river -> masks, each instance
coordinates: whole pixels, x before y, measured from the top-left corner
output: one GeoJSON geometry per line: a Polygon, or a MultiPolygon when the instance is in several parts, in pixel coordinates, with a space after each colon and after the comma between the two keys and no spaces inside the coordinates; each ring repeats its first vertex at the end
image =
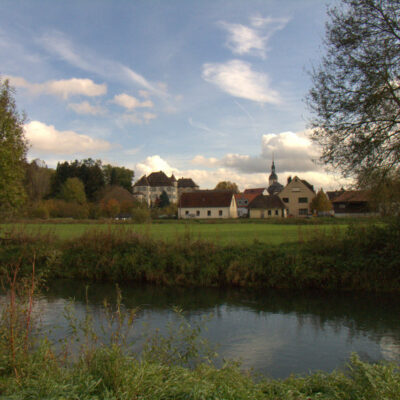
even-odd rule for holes
{"type": "MultiPolygon", "coordinates": [[[[243,368],[275,378],[283,378],[293,374],[304,374],[318,370],[329,371],[344,366],[352,352],[357,352],[362,359],[368,361],[388,360],[400,362],[400,296],[382,294],[301,292],[268,290],[260,290],[185,288],[170,288],[133,284],[121,286],[124,306],[137,309],[133,332],[128,338],[139,348],[143,342],[143,333],[158,328],[164,333],[167,322],[177,322],[173,306],[181,307],[189,323],[195,323],[207,316],[206,330],[201,334],[214,344],[218,344],[218,352],[222,358],[240,360],[243,368]]],[[[77,318],[82,318],[88,308],[91,312],[96,325],[100,323],[104,298],[115,305],[116,289],[113,284],[91,284],[87,293],[85,284],[74,281],[60,281],[52,284],[41,296],[38,302],[42,317],[41,324],[49,336],[55,340],[69,332],[68,324],[64,317],[66,306],[71,303],[77,318]]]]}

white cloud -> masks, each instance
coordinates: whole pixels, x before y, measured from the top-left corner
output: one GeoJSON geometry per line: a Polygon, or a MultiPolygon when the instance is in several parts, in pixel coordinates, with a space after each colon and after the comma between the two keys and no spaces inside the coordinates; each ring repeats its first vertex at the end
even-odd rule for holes
{"type": "Polygon", "coordinates": [[[63,154],[67,155],[76,153],[83,154],[93,154],[100,151],[106,151],[111,148],[111,144],[105,140],[96,139],[84,134],[80,134],[70,130],[64,131],[59,131],[52,125],[47,125],[39,121],[32,121],[24,126],[25,130],[25,134],[31,146],[31,150],[37,153],[44,154],[63,154]]]}
{"type": "Polygon", "coordinates": [[[135,176],[139,179],[143,174],[147,175],[153,172],[162,171],[168,175],[170,175],[177,172],[178,170],[170,166],[167,161],[164,160],[158,155],[148,157],[141,163],[136,164],[135,171],[136,171],[135,176]]]}
{"type": "Polygon", "coordinates": [[[79,114],[100,115],[104,114],[107,112],[106,111],[103,107],[99,106],[94,106],[89,103],[89,102],[85,101],[84,102],[78,103],[72,103],[68,104],[68,108],[72,109],[74,111],[79,114]]]}
{"type": "Polygon", "coordinates": [[[208,167],[212,167],[220,164],[218,159],[213,157],[207,158],[201,155],[196,155],[191,161],[192,164],[202,166],[208,167]]]}
{"type": "Polygon", "coordinates": [[[220,26],[226,30],[229,34],[226,46],[235,54],[244,55],[249,54],[265,58],[268,49],[267,47],[268,41],[275,32],[284,28],[290,19],[286,18],[270,18],[272,17],[263,18],[259,16],[251,17],[251,27],[241,24],[236,24],[225,22],[220,22],[220,26]]]}
{"type": "Polygon", "coordinates": [[[112,101],[114,103],[129,110],[136,109],[134,108],[143,107],[152,108],[154,105],[152,101],[151,100],[147,100],[142,102],[140,101],[136,98],[125,93],[121,93],[123,94],[115,95],[112,101]]]}
{"type": "MultiPolygon", "coordinates": [[[[228,180],[237,183],[240,189],[255,187],[267,187],[270,170],[270,160],[259,158],[262,163],[263,168],[261,172],[245,172],[227,164],[227,159],[233,155],[229,155],[219,160],[216,158],[206,158],[198,154],[192,161],[193,164],[201,165],[211,169],[180,169],[173,166],[158,155],[147,157],[148,158],[134,166],[138,180],[143,174],[149,175],[149,173],[162,170],[169,176],[173,173],[177,178],[184,177],[190,177],[199,185],[201,189],[211,189],[215,187],[218,182],[228,180]]],[[[276,161],[279,180],[285,186],[288,177],[296,175],[314,185],[315,189],[322,187],[326,190],[336,189],[351,183],[331,174],[328,174],[321,170],[317,171],[300,171],[296,169],[292,171],[284,171],[279,168],[279,160],[276,161]]],[[[246,156],[241,156],[242,160],[251,161],[254,157],[246,156]]]]}
{"type": "Polygon", "coordinates": [[[208,63],[203,65],[203,71],[202,76],[204,80],[217,86],[222,90],[235,97],[251,100],[256,102],[277,104],[281,101],[278,92],[270,88],[269,79],[267,75],[253,71],[249,63],[239,60],[232,60],[225,63],[208,63]]]}
{"type": "Polygon", "coordinates": [[[157,118],[157,115],[149,112],[147,112],[143,114],[143,118],[146,123],[150,122],[152,120],[157,118]]]}
{"type": "Polygon", "coordinates": [[[122,116],[122,122],[131,123],[138,125],[146,124],[150,123],[150,121],[157,118],[157,115],[152,113],[146,112],[142,114],[134,113],[127,113],[123,115],[122,116]]]}
{"type": "Polygon", "coordinates": [[[112,79],[120,82],[127,83],[139,86],[148,91],[161,97],[168,96],[164,87],[157,83],[152,83],[144,77],[127,66],[112,60],[109,60],[93,54],[87,49],[81,49],[77,50],[70,40],[67,39],[65,35],[58,31],[52,31],[42,36],[38,41],[47,51],[57,55],[62,59],[74,66],[86,71],[91,72],[108,79],[112,79]]]}
{"type": "Polygon", "coordinates": [[[70,96],[79,95],[93,97],[106,94],[107,90],[107,84],[96,84],[90,79],[82,79],[74,78],[66,80],[52,80],[41,83],[30,83],[21,77],[7,76],[13,86],[27,89],[30,93],[35,95],[44,94],[54,95],[67,100],[70,96]]]}

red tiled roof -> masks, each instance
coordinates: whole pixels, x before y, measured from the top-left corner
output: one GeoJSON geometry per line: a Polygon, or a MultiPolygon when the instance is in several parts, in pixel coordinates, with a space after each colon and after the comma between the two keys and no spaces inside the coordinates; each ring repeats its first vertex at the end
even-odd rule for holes
{"type": "Polygon", "coordinates": [[[165,186],[173,186],[173,182],[164,172],[160,171],[158,172],[154,172],[150,174],[147,178],[148,182],[149,182],[150,186],[154,187],[165,186]]]}
{"type": "Polygon", "coordinates": [[[344,193],[344,190],[337,190],[335,191],[327,191],[326,194],[327,195],[329,200],[332,201],[336,199],[337,197],[343,193],[344,193]]]}
{"type": "Polygon", "coordinates": [[[188,188],[188,187],[192,188],[199,187],[195,183],[191,178],[181,178],[177,180],[178,184],[178,188],[188,188]]]}
{"type": "Polygon", "coordinates": [[[369,195],[368,191],[363,190],[360,190],[356,191],[345,191],[340,195],[333,200],[333,203],[339,203],[348,202],[346,203],[355,202],[368,202],[369,200],[369,195]]]}
{"type": "Polygon", "coordinates": [[[147,181],[146,175],[142,176],[134,185],[135,187],[140,186],[138,187],[143,186],[150,186],[148,180],[147,181]]]}
{"type": "Polygon", "coordinates": [[[281,200],[277,195],[269,195],[267,196],[263,195],[259,195],[250,203],[249,208],[265,209],[278,208],[282,209],[286,208],[284,204],[281,200]]]}
{"type": "Polygon", "coordinates": [[[248,204],[246,205],[241,205],[241,207],[247,207],[247,205],[259,195],[258,193],[236,193],[238,194],[234,194],[234,196],[237,204],[238,202],[238,200],[247,200],[248,202],[248,204]]]}
{"type": "Polygon", "coordinates": [[[252,188],[250,189],[245,189],[244,194],[256,194],[258,195],[263,194],[264,190],[268,189],[266,188],[252,188]]]}
{"type": "Polygon", "coordinates": [[[205,207],[229,207],[231,204],[233,192],[208,190],[209,191],[198,191],[192,192],[182,193],[179,203],[180,207],[196,207],[200,208],[205,207]]]}

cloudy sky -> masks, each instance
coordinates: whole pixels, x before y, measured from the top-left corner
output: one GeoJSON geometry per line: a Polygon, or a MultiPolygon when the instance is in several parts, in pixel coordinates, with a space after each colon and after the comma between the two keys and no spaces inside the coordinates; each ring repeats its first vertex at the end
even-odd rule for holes
{"type": "Polygon", "coordinates": [[[203,188],[211,188],[222,179],[236,181],[240,188],[266,186],[273,154],[280,182],[284,184],[288,175],[297,175],[324,189],[339,188],[342,184],[339,177],[325,172],[314,160],[318,159],[319,149],[308,140],[307,122],[308,114],[303,100],[311,83],[307,71],[320,59],[327,5],[331,0],[169,0],[108,0],[72,0],[68,1],[38,0],[1,0],[0,5],[0,42],[1,76],[9,78],[16,91],[17,105],[28,115],[25,130],[30,143],[29,159],[40,158],[53,168],[58,161],[92,157],[109,163],[134,169],[137,180],[144,173],[161,170],[178,176],[191,177],[203,188]]]}

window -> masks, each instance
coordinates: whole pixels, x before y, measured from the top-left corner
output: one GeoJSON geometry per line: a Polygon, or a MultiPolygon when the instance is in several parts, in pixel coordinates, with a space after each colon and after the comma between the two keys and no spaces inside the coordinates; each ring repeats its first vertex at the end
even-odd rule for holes
{"type": "Polygon", "coordinates": [[[185,215],[189,215],[189,211],[187,209],[185,212],[185,215]]]}
{"type": "Polygon", "coordinates": [[[207,216],[211,216],[211,210],[208,210],[207,212],[207,216]]]}
{"type": "Polygon", "coordinates": [[[299,215],[307,215],[308,213],[308,209],[306,209],[302,208],[304,209],[299,209],[299,215]]]}
{"type": "Polygon", "coordinates": [[[298,197],[298,202],[301,203],[308,203],[308,198],[306,197],[300,197],[299,199],[298,197]]]}
{"type": "Polygon", "coordinates": [[[284,203],[289,203],[289,198],[284,198],[282,199],[284,203]]]}
{"type": "Polygon", "coordinates": [[[222,216],[223,214],[223,210],[219,210],[219,216],[222,216]]]}
{"type": "Polygon", "coordinates": [[[200,212],[198,209],[196,212],[196,216],[200,216],[200,212]]]}
{"type": "Polygon", "coordinates": [[[278,216],[279,214],[279,210],[275,210],[275,215],[278,216]]]}
{"type": "Polygon", "coordinates": [[[271,216],[271,210],[268,210],[268,216],[271,216]]]}
{"type": "Polygon", "coordinates": [[[245,206],[246,205],[248,204],[248,200],[246,198],[244,201],[245,206]]]}
{"type": "Polygon", "coordinates": [[[300,188],[294,188],[293,187],[292,192],[300,192],[300,188]]]}

